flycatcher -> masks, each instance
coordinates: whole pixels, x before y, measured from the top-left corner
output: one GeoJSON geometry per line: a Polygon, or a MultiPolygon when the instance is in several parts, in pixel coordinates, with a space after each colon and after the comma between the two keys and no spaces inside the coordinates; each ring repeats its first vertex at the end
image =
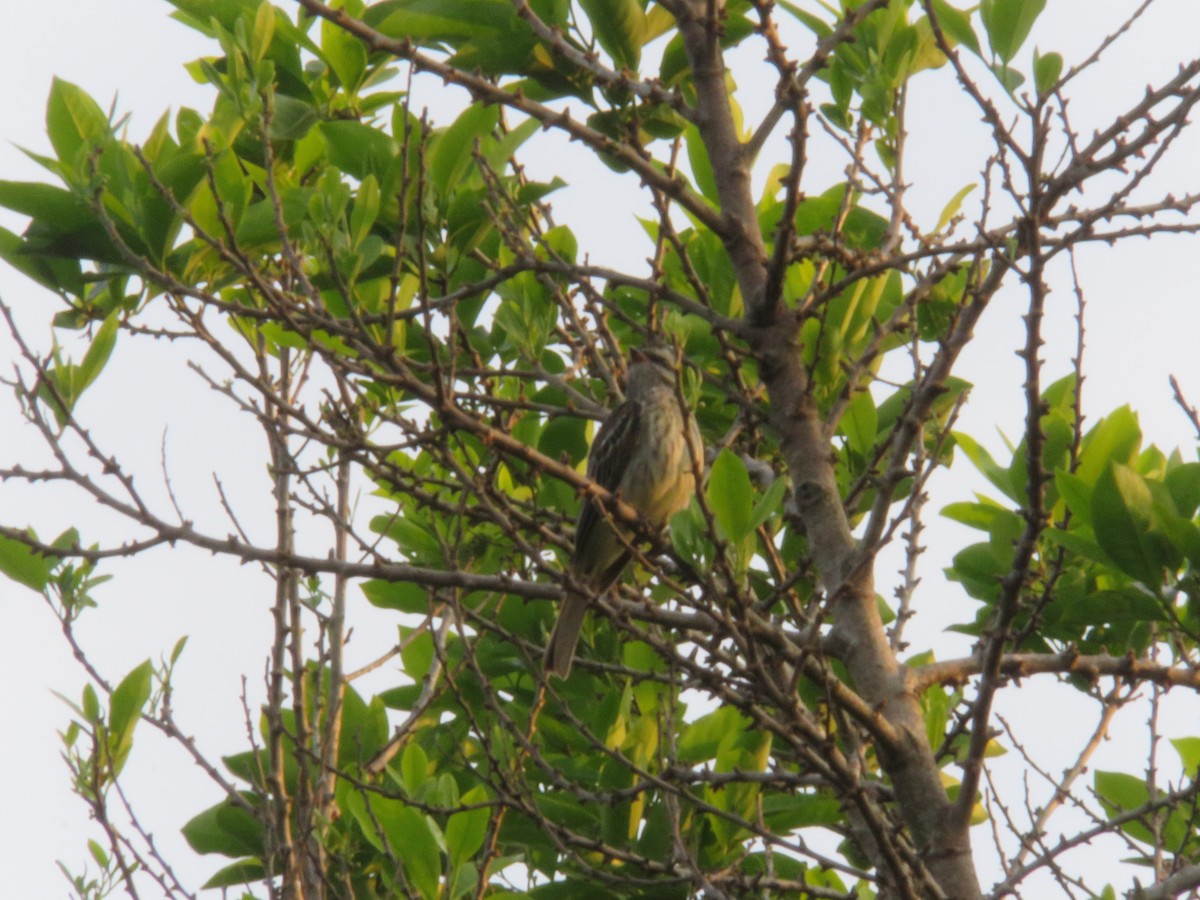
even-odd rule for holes
{"type": "MultiPolygon", "coordinates": [[[[682,406],[676,390],[673,356],[665,346],[632,351],[626,382],[626,398],[604,421],[593,440],[587,470],[588,477],[623,500],[651,524],[661,526],[688,503],[696,488],[689,441],[700,452],[701,437],[693,416],[682,406]]],[[[631,555],[627,545],[633,534],[610,520],[593,497],[585,496],[578,518],[570,573],[585,592],[568,589],[547,647],[544,666],[564,679],[570,672],[586,611],[620,576],[631,555]]]]}

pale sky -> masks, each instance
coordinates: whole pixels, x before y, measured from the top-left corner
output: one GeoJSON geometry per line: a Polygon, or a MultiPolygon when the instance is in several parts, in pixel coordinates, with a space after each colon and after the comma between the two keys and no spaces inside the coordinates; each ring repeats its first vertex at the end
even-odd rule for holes
{"type": "MultiPolygon", "coordinates": [[[[44,176],[13,144],[44,153],[43,113],[52,75],[80,84],[101,103],[132,114],[130,136],[139,141],[166,108],[210,108],[210,89],[192,83],[181,63],[214,51],[205,39],[167,18],[170,6],[156,0],[44,0],[8,4],[0,37],[0,82],[6,86],[0,130],[0,179],[33,180],[44,176]]],[[[86,617],[81,633],[97,664],[114,680],[146,657],[166,654],[180,635],[189,634],[175,707],[211,757],[244,749],[239,676],[247,675],[251,697],[258,695],[270,626],[262,579],[252,571],[196,554],[157,552],[138,563],[108,566],[115,579],[99,593],[104,608],[86,617]]],[[[68,711],[49,691],[77,698],[85,680],[39,597],[6,581],[0,587],[8,637],[0,668],[10,699],[0,757],[0,860],[5,892],[15,897],[66,896],[56,858],[78,869],[86,859],[85,840],[97,836],[69,787],[56,732],[68,723],[68,711]]],[[[1195,238],[1158,238],[1114,249],[1098,246],[1079,255],[1089,303],[1087,410],[1092,419],[1127,402],[1139,412],[1147,440],[1194,455],[1195,438],[1171,400],[1166,377],[1175,373],[1195,404],[1200,402],[1199,316],[1194,271],[1200,244],[1195,238]]],[[[255,499],[244,510],[251,523],[263,508],[264,472],[246,448],[262,443],[253,425],[235,415],[180,364],[175,347],[119,345],[111,365],[78,410],[149,485],[160,480],[160,455],[164,445],[173,486],[188,509],[219,523],[211,476],[255,499]]],[[[937,75],[922,75],[913,86],[909,171],[916,207],[932,218],[959,188],[976,179],[987,145],[978,114],[937,75]]],[[[1071,109],[1085,133],[1195,54],[1200,12],[1193,0],[1161,0],[1131,37],[1116,46],[1109,65],[1089,74],[1071,109]]],[[[129,771],[129,793],[140,801],[164,853],[179,863],[184,882],[197,886],[224,861],[192,856],[177,827],[219,798],[197,770],[143,726],[129,771]]],[[[581,248],[599,262],[638,267],[647,250],[629,210],[645,208],[635,180],[593,165],[558,170],[575,186],[553,197],[558,219],[575,227],[581,248]]],[[[981,344],[958,372],[977,386],[961,426],[998,451],[997,428],[1017,436],[1021,422],[1020,295],[1013,292],[983,319],[981,344]]],[[[1053,0],[1035,39],[1042,49],[1063,51],[1068,66],[1089,50],[1131,2],[1053,0]]],[[[965,602],[955,586],[936,587],[940,567],[973,537],[943,524],[929,530],[925,624],[913,632],[914,648],[937,639],[942,657],[964,653],[969,643],[939,634],[944,622],[963,618],[953,605],[965,602]]],[[[17,527],[31,522],[45,535],[74,522],[93,540],[103,540],[114,523],[67,495],[0,487],[0,522],[17,527]]],[[[0,264],[0,296],[14,308],[30,339],[47,348],[53,299],[0,264]]],[[[1089,727],[1087,716],[1074,720],[1056,690],[1039,687],[1026,740],[1053,745],[1061,734],[1089,727]]],[[[1047,382],[1067,372],[1074,302],[1068,283],[1060,281],[1050,303],[1047,382]]],[[[1200,139],[1193,133],[1178,145],[1156,182],[1178,193],[1200,191],[1200,139]]],[[[10,427],[15,420],[11,397],[0,393],[0,447],[4,464],[33,451],[33,435],[10,427]]],[[[524,159],[534,173],[544,159],[570,161],[579,151],[551,135],[540,135],[524,159]]],[[[752,122],[772,97],[743,77],[741,99],[752,122]]],[[[843,162],[814,159],[813,193],[834,183],[843,162]]],[[[388,624],[379,635],[362,635],[351,653],[360,661],[391,632],[388,624]]],[[[1117,768],[1121,754],[1145,749],[1115,741],[1097,763],[1117,768]]],[[[965,474],[960,488],[930,504],[931,512],[981,486],[965,474]]],[[[1186,733],[1200,718],[1192,701],[1168,732],[1186,733]]],[[[7,375],[15,351],[7,335],[0,335],[0,365],[7,375]]],[[[1028,687],[1004,701],[1014,711],[1034,693],[1028,687]]],[[[447,95],[425,88],[435,118],[447,95]]],[[[0,212],[0,225],[19,231],[23,222],[0,212]]]]}

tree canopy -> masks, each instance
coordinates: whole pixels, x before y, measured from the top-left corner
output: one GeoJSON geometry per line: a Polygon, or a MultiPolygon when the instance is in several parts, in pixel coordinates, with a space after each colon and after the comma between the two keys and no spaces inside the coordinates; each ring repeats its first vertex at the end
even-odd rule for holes
{"type": "MultiPolygon", "coordinates": [[[[1200,465],[1194,451],[1147,444],[1126,406],[1083,420],[1085,291],[1072,272],[1077,248],[1197,231],[1196,194],[1154,181],[1200,100],[1200,57],[1091,130],[1075,126],[1072,92],[1142,14],[1134,10],[1091,55],[1074,60],[1030,44],[1044,0],[986,0],[969,10],[945,0],[383,0],[379,2],[172,0],[176,19],[212,39],[212,55],[187,63],[193,78],[212,87],[213,108],[166,113],[139,142],[81,86],[57,80],[47,103],[47,183],[0,181],[0,204],[30,219],[22,235],[0,229],[0,258],[61,298],[44,351],[0,303],[21,355],[9,382],[45,452],[36,460],[0,459],[0,479],[28,485],[64,484],[126,523],[124,534],[44,533],[0,521],[0,573],[43,596],[89,676],[62,736],[73,784],[97,822],[91,869],[68,874],[81,898],[139,890],[194,896],[119,791],[145,729],[161,731],[212,778],[215,803],[182,826],[193,850],[219,858],[205,887],[275,898],[841,897],[1176,896],[1200,886],[1200,732],[1164,742],[1167,697],[1200,690],[1200,465]],[[75,628],[81,617],[101,617],[109,562],[181,545],[212,553],[213,566],[255,564],[273,587],[245,604],[274,620],[259,703],[247,704],[248,742],[216,760],[201,753],[171,702],[173,679],[192,666],[184,640],[126,673],[102,672],[75,628]],[[229,520],[217,526],[147,492],[147,480],[99,440],[78,402],[127,345],[158,340],[261,431],[262,494],[220,498],[229,520]],[[661,534],[584,474],[596,425],[619,400],[628,352],[654,341],[673,348],[678,400],[694,410],[705,442],[697,495],[661,534]],[[540,665],[585,493],[634,533],[633,563],[616,589],[595,601],[570,678],[549,678],[540,665]],[[934,217],[911,205],[909,100],[922,78],[953,84],[991,135],[973,184],[939,186],[949,203],[934,217]],[[972,392],[958,367],[989,338],[984,314],[998,296],[1023,305],[1023,420],[1002,454],[956,424],[972,392]],[[642,189],[646,211],[595,210],[642,241],[638,258],[600,263],[551,204],[566,184],[557,160],[528,151],[547,132],[642,189]],[[1054,681],[1096,712],[1094,732],[1063,735],[1074,763],[1049,772],[995,705],[1003,691],[1054,681]],[[922,581],[923,528],[931,512],[969,528],[937,591],[922,581]],[[1090,769],[1115,718],[1136,711],[1149,751],[1122,771],[1090,769]],[[395,646],[373,660],[347,640],[368,604],[384,612],[395,646]],[[1076,316],[1078,341],[1066,360],[1045,358],[1044,318],[1066,303],[1076,316]],[[973,650],[950,658],[909,626],[935,606],[973,650]],[[977,470],[989,490],[929,509],[952,467],[977,470]],[[749,121],[738,101],[747,84],[773,93],[767,113],[749,121]],[[1099,846],[1126,861],[1117,883],[1092,871],[1099,846]],[[269,541],[241,523],[251,505],[274,516],[269,541]],[[1002,757],[1021,760],[1022,793],[995,777],[1002,757]],[[838,157],[838,179],[813,174],[816,150],[838,157]],[[902,559],[898,581],[880,559],[902,559]]],[[[1200,417],[1177,382],[1177,404],[1200,438],[1200,417]]],[[[178,460],[187,478],[208,478],[204,458],[178,460]]]]}

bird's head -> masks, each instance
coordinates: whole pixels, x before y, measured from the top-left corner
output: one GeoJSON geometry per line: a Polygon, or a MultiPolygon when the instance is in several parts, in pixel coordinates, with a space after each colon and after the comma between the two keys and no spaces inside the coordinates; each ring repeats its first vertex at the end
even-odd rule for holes
{"type": "Polygon", "coordinates": [[[636,395],[642,390],[663,384],[674,386],[677,361],[674,350],[670,345],[655,343],[632,349],[630,353],[630,364],[627,375],[626,393],[636,395]]]}

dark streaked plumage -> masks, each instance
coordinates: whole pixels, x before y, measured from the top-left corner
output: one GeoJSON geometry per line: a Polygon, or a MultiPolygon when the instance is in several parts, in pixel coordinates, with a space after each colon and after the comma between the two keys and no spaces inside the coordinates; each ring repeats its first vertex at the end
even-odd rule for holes
{"type": "MultiPolygon", "coordinates": [[[[588,477],[620,497],[654,525],[661,525],[688,503],[696,487],[687,436],[689,430],[698,452],[702,441],[694,419],[682,409],[676,394],[672,357],[659,351],[634,352],[627,379],[626,398],[603,422],[593,442],[588,463],[588,477]]],[[[631,554],[624,544],[631,535],[623,528],[624,542],[591,496],[585,497],[578,519],[570,573],[586,592],[567,591],[546,651],[545,667],[564,678],[569,674],[585,615],[594,598],[603,594],[620,576],[631,554]]]]}

